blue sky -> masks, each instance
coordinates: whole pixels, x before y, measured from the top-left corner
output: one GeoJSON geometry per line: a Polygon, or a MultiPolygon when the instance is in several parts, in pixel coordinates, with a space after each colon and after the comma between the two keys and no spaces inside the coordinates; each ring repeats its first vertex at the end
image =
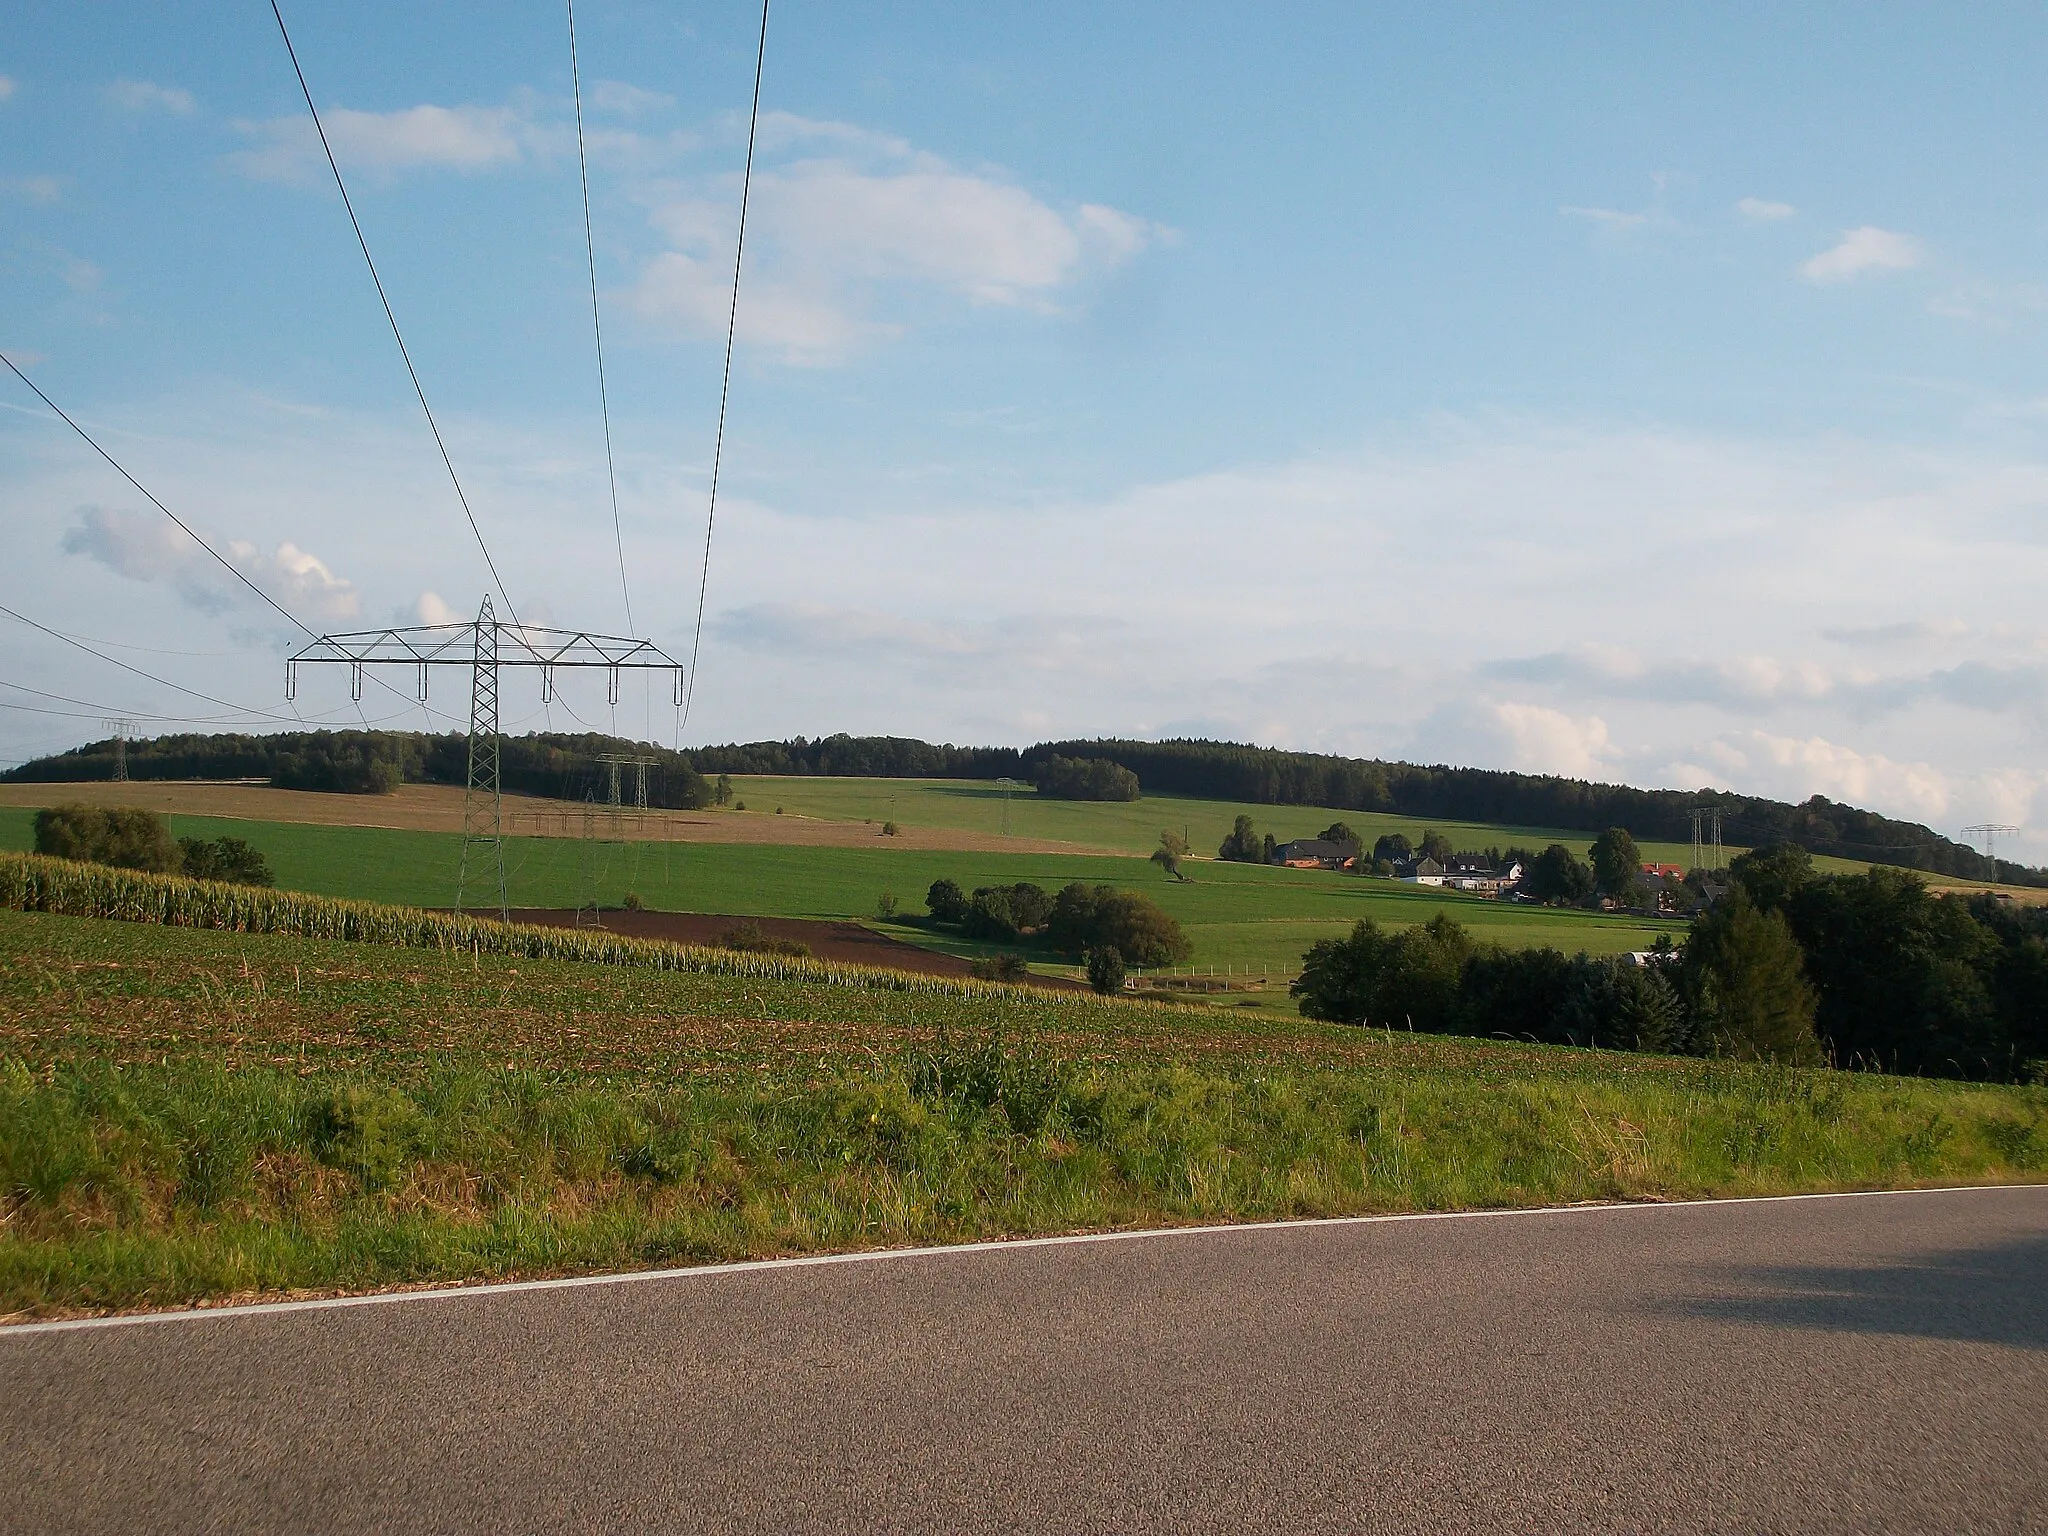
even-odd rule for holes
{"type": "MultiPolygon", "coordinates": [[[[2030,821],[2043,793],[2048,483],[2048,122],[2036,108],[2048,23],[2038,7],[1062,7],[825,7],[784,0],[774,8],[702,675],[688,740],[869,730],[975,741],[1193,732],[1301,747],[1857,800],[1939,825],[2030,821]]],[[[320,627],[351,627],[473,610],[486,581],[333,192],[266,5],[21,7],[0,54],[0,346],[264,589],[320,627]]],[[[564,17],[558,6],[296,4],[286,14],[412,351],[514,601],[529,620],[625,627],[596,400],[564,17]]],[[[640,630],[687,650],[695,596],[757,11],[585,1],[578,18],[626,559],[640,630]]],[[[1,603],[242,712],[280,714],[284,634],[9,378],[0,393],[1,603]]],[[[0,759],[99,735],[98,714],[229,714],[0,619],[0,759]]],[[[514,682],[506,700],[521,729],[610,719],[601,689],[545,711],[514,682]]],[[[307,718],[355,719],[337,677],[301,690],[307,718]]],[[[619,726],[671,740],[666,704],[628,698],[619,726]]]]}

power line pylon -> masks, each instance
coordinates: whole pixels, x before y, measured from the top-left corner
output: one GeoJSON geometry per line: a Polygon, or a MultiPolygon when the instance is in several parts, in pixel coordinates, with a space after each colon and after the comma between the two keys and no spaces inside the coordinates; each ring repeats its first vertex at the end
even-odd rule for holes
{"type": "Polygon", "coordinates": [[[124,718],[110,717],[102,720],[103,727],[112,731],[115,749],[114,782],[128,782],[127,743],[130,735],[138,729],[136,722],[124,718]]]}
{"type": "Polygon", "coordinates": [[[1982,836],[1984,852],[1988,867],[1987,879],[1995,884],[1998,878],[1998,866],[1995,854],[1995,837],[2001,834],[2014,834],[2020,830],[2016,825],[1986,823],[1963,828],[1962,835],[1970,841],[1982,836]]]}
{"type": "Polygon", "coordinates": [[[472,703],[464,809],[464,830],[454,909],[460,914],[464,906],[473,855],[488,853],[495,880],[500,920],[509,920],[502,836],[501,748],[499,710],[498,631],[489,594],[485,594],[474,631],[472,703]]]}
{"type": "Polygon", "coordinates": [[[400,627],[320,636],[286,660],[286,698],[295,698],[298,667],[303,664],[341,664],[350,667],[351,696],[360,699],[365,667],[386,664],[414,668],[418,699],[426,702],[431,668],[459,666],[472,670],[472,699],[462,855],[457,877],[456,908],[463,910],[473,856],[488,847],[495,874],[499,917],[509,916],[503,858],[499,712],[500,672],[507,667],[538,670],[543,703],[552,697],[556,669],[606,669],[609,702],[617,703],[624,670],[666,670],[671,674],[673,702],[683,701],[683,668],[648,640],[498,621],[487,594],[475,622],[400,627]]]}

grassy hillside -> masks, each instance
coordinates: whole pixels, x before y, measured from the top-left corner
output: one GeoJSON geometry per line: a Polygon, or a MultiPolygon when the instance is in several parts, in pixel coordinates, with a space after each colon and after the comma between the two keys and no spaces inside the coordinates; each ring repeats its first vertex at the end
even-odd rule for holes
{"type": "MultiPolygon", "coordinates": [[[[1096,803],[1055,799],[1026,788],[1009,795],[1008,830],[1013,836],[1068,841],[1136,854],[1149,854],[1164,828],[1185,833],[1197,855],[1213,855],[1239,814],[1251,815],[1260,833],[1271,832],[1281,841],[1314,836],[1333,822],[1343,820],[1369,844],[1383,834],[1402,833],[1418,844],[1426,830],[1441,830],[1459,849],[1514,846],[1539,848],[1559,840],[1583,852],[1592,842],[1586,834],[1547,829],[1455,822],[1427,822],[1411,817],[1319,807],[1273,806],[1151,794],[1136,802],[1096,803]]],[[[841,820],[871,820],[995,833],[1004,829],[1004,794],[988,781],[735,776],[735,797],[753,812],[783,807],[787,813],[841,820]]],[[[1690,844],[1642,844],[1645,858],[1673,862],[1690,862],[1690,844]]]]}
{"type": "Polygon", "coordinates": [[[565,1272],[1161,1223],[2039,1178],[2048,1170],[2048,1093],[1366,1031],[996,989],[970,997],[180,929],[0,911],[0,1316],[171,1304],[216,1297],[565,1272]]]}
{"type": "MultiPolygon", "coordinates": [[[[1683,933],[1682,924],[1505,904],[1336,873],[1208,862],[1190,866],[1188,882],[1173,882],[1143,858],[677,843],[603,847],[593,883],[602,900],[615,906],[630,889],[658,909],[815,918],[872,918],[885,891],[916,913],[931,882],[946,876],[966,887],[1030,880],[1052,890],[1074,879],[1143,889],[1184,925],[1199,964],[1292,974],[1309,943],[1346,932],[1362,915],[1402,926],[1450,909],[1483,940],[1609,953],[1647,947],[1659,932],[1683,933]]],[[[322,894],[424,906],[450,905],[461,841],[456,835],[373,828],[292,825],[179,816],[171,819],[178,836],[244,836],[264,852],[283,887],[322,894]]],[[[574,907],[585,889],[584,847],[578,840],[518,838],[507,841],[508,885],[513,905],[574,907]]],[[[25,849],[32,845],[31,813],[0,807],[0,847],[25,849]]],[[[876,924],[907,939],[931,944],[936,936],[911,924],[876,924]]],[[[970,953],[986,948],[940,940],[940,946],[970,953]]]]}

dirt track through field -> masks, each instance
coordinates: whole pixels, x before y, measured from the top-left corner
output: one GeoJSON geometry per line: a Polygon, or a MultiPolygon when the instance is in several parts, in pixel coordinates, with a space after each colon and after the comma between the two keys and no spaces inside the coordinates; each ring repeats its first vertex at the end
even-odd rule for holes
{"type": "MultiPolygon", "coordinates": [[[[454,786],[407,784],[386,795],[355,795],[281,789],[250,781],[133,781],[0,785],[0,806],[36,808],[66,802],[136,807],[168,814],[286,823],[460,833],[463,823],[463,790],[454,786]]],[[[1061,841],[1002,836],[966,830],[904,825],[896,835],[883,835],[881,824],[729,810],[621,812],[616,827],[606,809],[597,807],[593,817],[596,837],[634,841],[824,847],[872,847],[896,850],[1042,854],[1119,855],[1119,850],[1061,841]]],[[[585,805],[510,794],[503,801],[507,836],[580,838],[584,832],[585,805]]]]}

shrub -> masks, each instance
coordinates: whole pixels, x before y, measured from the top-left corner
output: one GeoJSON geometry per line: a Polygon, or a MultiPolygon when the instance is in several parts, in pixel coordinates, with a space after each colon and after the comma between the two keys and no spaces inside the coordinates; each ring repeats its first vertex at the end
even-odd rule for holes
{"type": "Polygon", "coordinates": [[[1260,838],[1253,826],[1252,817],[1241,814],[1235,818],[1232,832],[1225,838],[1218,850],[1218,858],[1225,861],[1252,863],[1264,862],[1265,857],[1260,838]]]}
{"type": "Polygon", "coordinates": [[[1055,755],[1044,760],[1039,766],[1036,777],[1036,791],[1050,797],[1099,802],[1126,802],[1141,798],[1138,777],[1128,769],[1108,759],[1071,759],[1055,755]]]}
{"type": "Polygon", "coordinates": [[[1099,994],[1107,996],[1120,992],[1123,988],[1127,972],[1122,954],[1115,945],[1105,945],[1088,951],[1085,960],[1086,975],[1092,989],[1099,994]]]}
{"type": "Polygon", "coordinates": [[[897,823],[892,820],[888,820],[883,823],[880,835],[891,837],[900,836],[900,828],[897,823]]]}
{"type": "Polygon", "coordinates": [[[181,851],[181,872],[189,878],[267,887],[275,885],[275,878],[261,852],[242,839],[226,836],[211,841],[194,838],[180,838],[177,845],[181,851]]]}
{"type": "Polygon", "coordinates": [[[943,878],[936,881],[929,887],[926,899],[927,910],[933,919],[943,923],[953,924],[963,921],[967,907],[967,896],[954,880],[943,878]]]}
{"type": "Polygon", "coordinates": [[[721,933],[717,941],[720,947],[744,953],[768,954],[795,957],[808,957],[812,953],[808,946],[798,941],[771,936],[764,931],[758,923],[751,920],[744,920],[721,933]]]}
{"type": "Polygon", "coordinates": [[[1015,983],[1024,980],[1029,974],[1027,965],[1021,957],[1013,954],[1003,954],[975,960],[971,966],[971,973],[978,979],[1008,983],[1015,983]]]}
{"type": "Polygon", "coordinates": [[[898,912],[899,902],[895,894],[891,892],[883,892],[877,899],[876,911],[879,918],[886,920],[895,918],[898,912]]]}
{"type": "Polygon", "coordinates": [[[961,921],[962,931],[969,937],[998,941],[1009,941],[1044,926],[1052,910],[1052,898],[1040,887],[1027,881],[1012,885],[977,888],[967,903],[961,921]]]}
{"type": "Polygon", "coordinates": [[[1056,948],[1076,956],[1104,946],[1115,946],[1126,961],[1149,967],[1185,961],[1193,949],[1176,921],[1147,897],[1104,884],[1091,886],[1076,881],[1063,888],[1054,900],[1046,925],[1046,935],[1056,948]]]}
{"type": "Polygon", "coordinates": [[[645,906],[643,898],[636,892],[629,891],[625,895],[622,902],[623,910],[636,912],[644,910],[645,906]]]}
{"type": "Polygon", "coordinates": [[[183,862],[179,846],[172,838],[167,817],[145,810],[129,808],[106,808],[71,803],[40,809],[34,819],[36,851],[50,856],[164,874],[178,870],[183,862]]]}

